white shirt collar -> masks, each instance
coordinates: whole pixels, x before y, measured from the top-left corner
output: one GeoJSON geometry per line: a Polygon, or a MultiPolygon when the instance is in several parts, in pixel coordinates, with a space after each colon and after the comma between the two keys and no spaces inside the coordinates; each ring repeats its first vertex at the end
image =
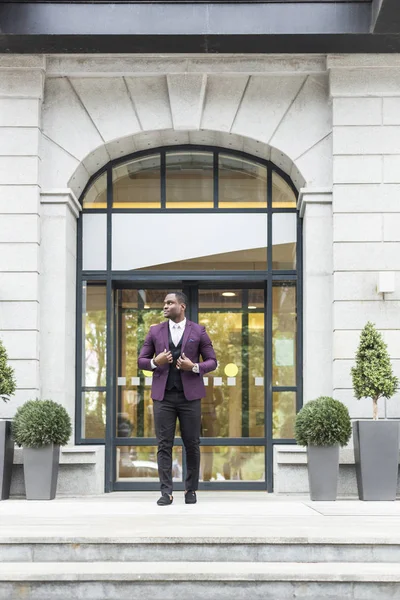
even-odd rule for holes
{"type": "Polygon", "coordinates": [[[175,325],[178,325],[178,328],[183,331],[184,331],[186,324],[186,317],[184,320],[178,323],[173,322],[170,318],[169,323],[169,325],[171,332],[175,325]]]}

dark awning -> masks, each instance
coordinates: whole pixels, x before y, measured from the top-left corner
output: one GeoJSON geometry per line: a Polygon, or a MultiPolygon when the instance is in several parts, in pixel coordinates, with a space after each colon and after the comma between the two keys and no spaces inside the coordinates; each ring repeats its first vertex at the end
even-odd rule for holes
{"type": "Polygon", "coordinates": [[[315,1],[223,2],[208,3],[202,2],[94,2],[89,2],[1,2],[0,7],[0,52],[41,53],[244,53],[364,53],[400,52],[400,0],[315,1]]]}

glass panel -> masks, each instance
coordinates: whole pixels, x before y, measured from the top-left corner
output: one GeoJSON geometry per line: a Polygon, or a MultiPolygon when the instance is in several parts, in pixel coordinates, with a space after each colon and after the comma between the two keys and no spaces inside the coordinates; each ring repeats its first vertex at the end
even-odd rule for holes
{"type": "MultiPolygon", "coordinates": [[[[127,482],[151,482],[158,483],[157,450],[157,446],[117,446],[116,451],[116,480],[127,482]]],[[[174,446],[173,451],[173,465],[172,467],[173,481],[182,482],[182,447],[178,446],[174,446]]]]}
{"type": "Polygon", "coordinates": [[[199,213],[194,219],[193,214],[113,214],[112,266],[114,270],[264,270],[267,266],[267,214],[203,214],[199,213]]]}
{"type": "Polygon", "coordinates": [[[108,174],[104,173],[96,179],[86,193],[83,199],[83,209],[107,209],[107,175],[108,174]]]}
{"type": "Polygon", "coordinates": [[[214,346],[218,362],[217,369],[205,376],[206,396],[202,401],[202,437],[255,437],[264,436],[264,290],[207,290],[199,290],[199,323],[205,326],[214,346]]]}
{"type": "Polygon", "coordinates": [[[241,481],[265,481],[265,447],[239,446],[230,447],[226,446],[201,446],[200,481],[230,481],[234,482],[241,481]]]}
{"type": "Polygon", "coordinates": [[[161,187],[160,164],[160,154],[138,158],[113,168],[113,208],[134,208],[139,209],[144,208],[148,209],[161,207],[161,187]]]}
{"type": "Polygon", "coordinates": [[[296,251],[297,229],[297,217],[296,213],[275,213],[272,218],[272,242],[273,240],[272,257],[273,269],[278,270],[296,270],[296,251]]]}
{"type": "Polygon", "coordinates": [[[213,195],[213,154],[208,152],[166,152],[166,208],[213,208],[214,204],[213,195]]]}
{"type": "Polygon", "coordinates": [[[107,214],[92,214],[88,213],[81,216],[83,220],[82,226],[83,243],[82,247],[83,255],[83,270],[106,270],[107,266],[107,214]]]}
{"type": "Polygon", "coordinates": [[[165,296],[171,291],[179,291],[174,289],[172,290],[118,290],[117,295],[118,318],[116,331],[117,345],[117,433],[117,437],[155,437],[153,413],[153,406],[151,395],[152,371],[146,372],[138,370],[137,359],[145,338],[151,326],[164,321],[162,310],[165,296]]]}
{"type": "Polygon", "coordinates": [[[273,170],[272,177],[272,202],[273,208],[296,208],[297,202],[297,198],[293,190],[289,184],[280,176],[273,170]]]}
{"type": "Polygon", "coordinates": [[[265,345],[264,340],[264,313],[249,307],[253,314],[248,314],[248,351],[249,373],[248,385],[249,395],[249,437],[264,437],[264,349],[265,345]]]}
{"type": "Polygon", "coordinates": [[[82,437],[89,439],[103,439],[105,436],[106,412],[106,391],[87,391],[82,393],[83,420],[82,427],[82,437]]]}
{"type": "Polygon", "coordinates": [[[261,165],[247,159],[221,154],[219,157],[219,208],[260,208],[267,207],[267,168],[261,165]]]}
{"type": "Polygon", "coordinates": [[[82,367],[82,387],[100,387],[106,385],[106,285],[90,285],[83,282],[82,315],[82,330],[84,338],[83,364],[82,367]]]}
{"type": "Polygon", "coordinates": [[[296,309],[296,289],[294,283],[281,283],[273,286],[273,323],[272,327],[273,331],[273,386],[296,386],[296,332],[297,328],[296,309]]]}
{"type": "Polygon", "coordinates": [[[273,438],[275,439],[279,438],[292,439],[294,438],[294,426],[296,414],[296,392],[273,392],[273,438]]]}

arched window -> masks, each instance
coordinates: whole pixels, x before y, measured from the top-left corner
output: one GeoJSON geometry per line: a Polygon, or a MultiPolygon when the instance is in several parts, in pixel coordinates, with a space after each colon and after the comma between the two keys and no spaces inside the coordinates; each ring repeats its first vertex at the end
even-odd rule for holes
{"type": "Polygon", "coordinates": [[[107,239],[112,236],[110,255],[112,271],[158,270],[163,271],[241,271],[292,270],[296,268],[296,193],[288,177],[267,162],[257,161],[250,157],[225,151],[212,151],[173,148],[117,163],[92,181],[83,197],[83,268],[86,272],[107,270],[107,239]],[[107,230],[107,212],[111,212],[111,231],[107,230]],[[163,238],[163,246],[154,245],[154,240],[163,238]],[[272,231],[272,240],[268,242],[268,230],[272,231]],[[163,251],[166,244],[169,249],[168,255],[163,251]],[[107,172],[110,184],[107,189],[107,172]]]}
{"type": "MultiPolygon", "coordinates": [[[[151,418],[150,373],[138,373],[136,359],[145,331],[161,318],[160,309],[166,292],[181,289],[190,296],[190,317],[205,325],[214,339],[220,365],[207,382],[207,397],[204,401],[203,450],[205,461],[219,466],[219,477],[226,481],[254,482],[255,486],[272,488],[272,444],[292,439],[295,414],[301,403],[301,346],[298,335],[301,312],[301,231],[296,207],[297,192],[289,177],[272,163],[240,152],[205,146],[178,146],[141,152],[112,162],[90,180],[81,198],[83,209],[79,222],[78,278],[78,339],[83,340],[77,355],[77,443],[100,443],[106,439],[110,487],[114,489],[139,489],[144,482],[150,485],[155,442],[151,418]],[[237,461],[244,466],[236,480],[232,470],[237,461]],[[214,427],[206,418],[212,413],[219,425],[214,427]],[[223,465],[231,465],[230,475],[223,472],[223,465]]],[[[182,453],[178,443],[175,461],[182,466],[182,453]]]]}

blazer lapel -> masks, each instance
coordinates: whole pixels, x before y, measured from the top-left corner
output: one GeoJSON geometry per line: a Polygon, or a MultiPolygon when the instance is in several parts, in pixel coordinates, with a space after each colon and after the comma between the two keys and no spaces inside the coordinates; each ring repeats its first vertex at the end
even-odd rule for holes
{"type": "Polygon", "coordinates": [[[190,321],[186,321],[185,331],[184,332],[182,342],[181,352],[183,355],[185,347],[187,341],[189,337],[190,332],[192,323],[190,321]]]}
{"type": "Polygon", "coordinates": [[[164,324],[163,328],[162,329],[162,335],[163,339],[164,347],[168,352],[169,348],[169,337],[168,332],[169,324],[169,320],[167,320],[164,324]]]}

